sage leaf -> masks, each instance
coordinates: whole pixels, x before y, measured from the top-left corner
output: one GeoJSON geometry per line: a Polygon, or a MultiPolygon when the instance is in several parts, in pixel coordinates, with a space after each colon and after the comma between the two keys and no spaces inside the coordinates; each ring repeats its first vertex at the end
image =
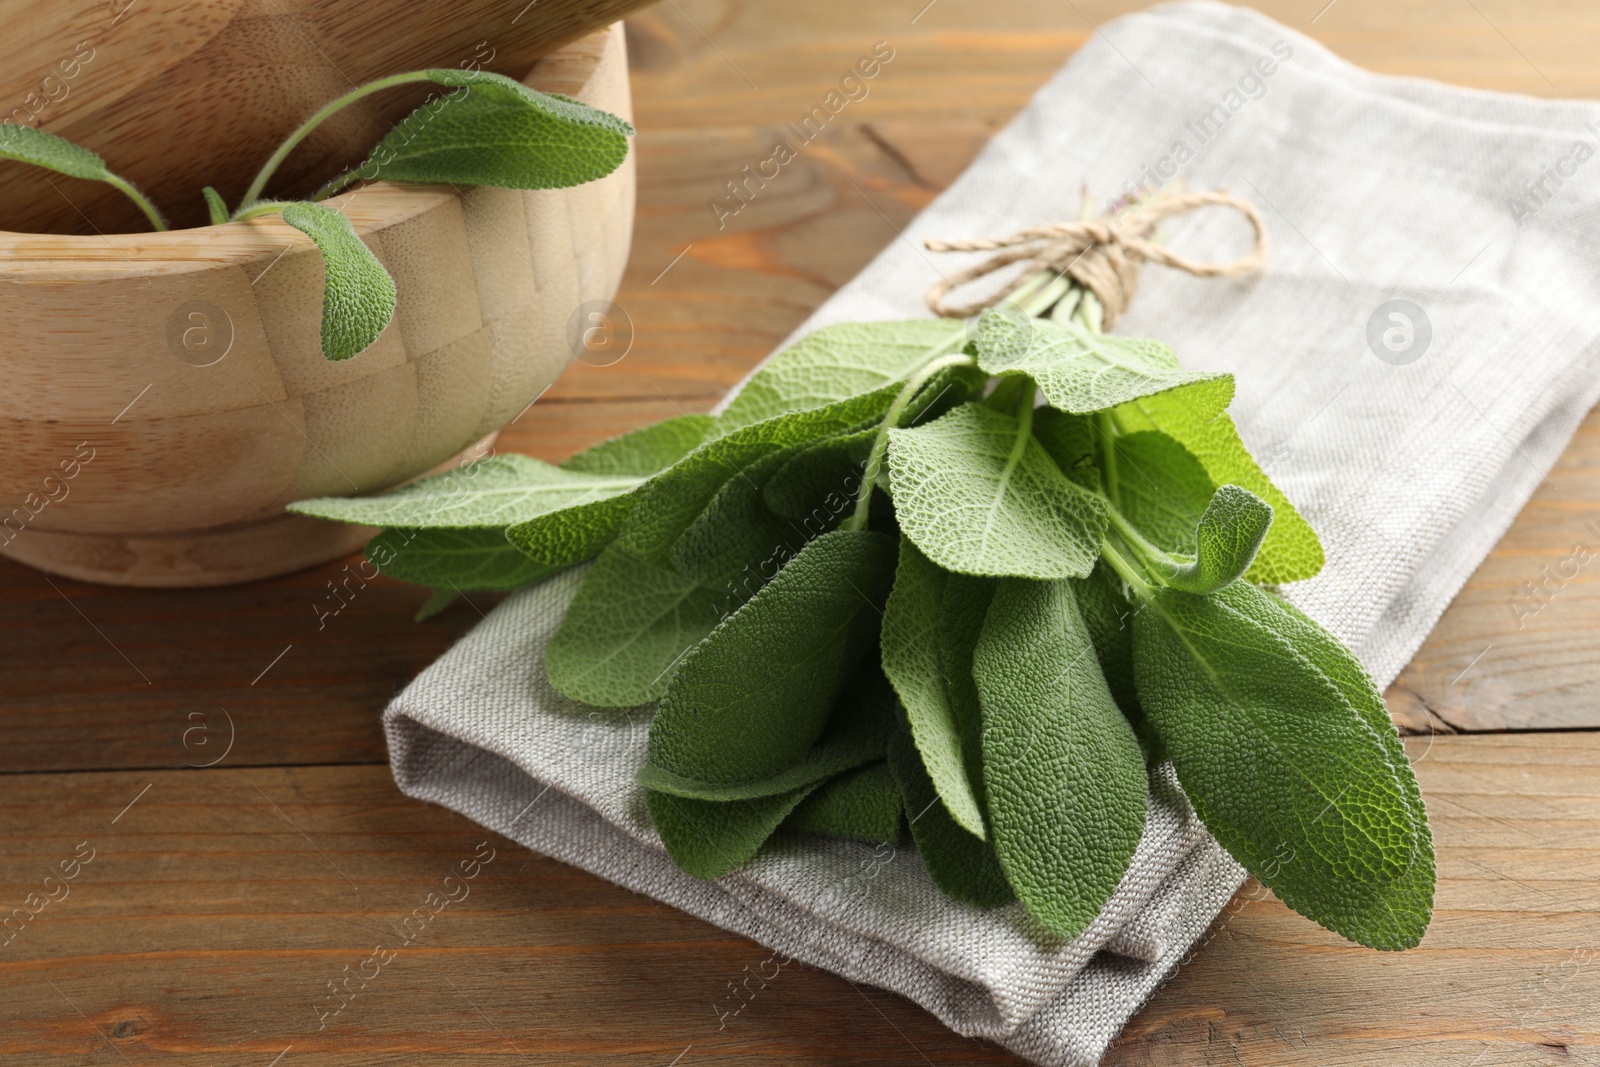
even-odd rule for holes
{"type": "Polygon", "coordinates": [[[601,552],[580,587],[545,652],[545,668],[553,687],[574,700],[601,707],[632,707],[661,698],[684,655],[714,629],[723,616],[723,597],[716,591],[671,570],[642,561],[614,545],[601,552]]]}
{"type": "Polygon", "coordinates": [[[403,581],[456,592],[476,590],[510,590],[549,577],[560,568],[544,566],[523,555],[507,542],[499,529],[444,529],[391,528],[382,531],[366,545],[366,555],[384,575],[403,581]]]}
{"type": "Polygon", "coordinates": [[[329,497],[308,499],[289,505],[290,512],[340,521],[380,526],[440,529],[492,529],[497,531],[537,516],[610,500],[638,487],[645,480],[639,476],[598,474],[564,469],[515,452],[485,458],[383,495],[364,497],[329,497]]]}
{"type": "Polygon", "coordinates": [[[1155,341],[1090,332],[1075,324],[1028,318],[1017,313],[990,309],[980,318],[974,339],[980,369],[997,376],[1028,375],[1051,406],[1068,413],[1087,413],[1108,409],[1132,400],[1189,385],[1186,402],[1201,419],[1210,419],[1228,407],[1234,391],[1231,375],[1182,370],[1170,347],[1155,341]]]}
{"type": "Polygon", "coordinates": [[[452,589],[433,589],[428,598],[418,609],[412,618],[414,622],[422,622],[439,614],[456,601],[461,595],[452,589]]]}
{"type": "Polygon", "coordinates": [[[1061,471],[1078,485],[1093,492],[1101,491],[1101,477],[1095,465],[1096,452],[1095,441],[1097,432],[1088,418],[1046,407],[1035,410],[1032,431],[1035,438],[1061,471]]]}
{"type": "Polygon", "coordinates": [[[863,664],[843,693],[822,737],[799,761],[766,778],[755,781],[730,784],[710,783],[684,777],[647,762],[636,778],[648,788],[674,795],[706,800],[742,800],[788,792],[802,786],[818,783],[884,757],[888,738],[896,727],[896,696],[876,664],[869,660],[863,664]]]}
{"type": "Polygon", "coordinates": [[[913,840],[932,881],[949,897],[983,909],[1014,901],[1016,895],[1007,881],[991,843],[969,833],[951,818],[926,770],[911,736],[903,730],[890,739],[888,764],[898,786],[913,840]]]}
{"type": "Polygon", "coordinates": [[[1102,560],[1088,578],[1071,580],[1078,604],[1103,675],[1115,701],[1133,728],[1145,755],[1147,766],[1154,767],[1166,758],[1164,746],[1146,719],[1138,699],[1133,670],[1133,617],[1139,608],[1123,594],[1120,580],[1102,560]]]}
{"type": "Polygon", "coordinates": [[[1144,537],[1167,552],[1194,554],[1197,527],[1216,489],[1204,467],[1183,445],[1164,433],[1149,430],[1113,435],[1111,463],[1115,465],[1115,481],[1106,489],[1115,504],[1144,537]]]}
{"type": "Polygon", "coordinates": [[[1271,613],[1294,647],[1334,684],[1379,737],[1402,788],[1417,836],[1416,850],[1407,871],[1385,886],[1357,887],[1342,883],[1331,888],[1319,886],[1310,896],[1296,889],[1277,890],[1286,905],[1352,941],[1373,948],[1392,951],[1413,947],[1421,941],[1431,917],[1435,883],[1435,858],[1423,798],[1400,738],[1377,686],[1356,658],[1328,632],[1281,597],[1241,588],[1240,597],[1258,601],[1263,613],[1271,613]]]}
{"type": "Polygon", "coordinates": [[[766,504],[774,513],[792,520],[807,522],[808,527],[822,532],[848,513],[858,491],[878,427],[874,424],[864,429],[828,437],[799,448],[787,458],[765,483],[763,493],[766,504]]]}
{"type": "Polygon", "coordinates": [[[104,182],[116,188],[136,204],[158,231],[168,229],[165,221],[158,209],[128,181],[111,171],[99,154],[52,133],[33,127],[8,121],[0,123],[0,159],[11,159],[75,178],[104,182]]]}
{"type": "Polygon", "coordinates": [[[687,414],[672,417],[609,439],[577,453],[559,465],[563,470],[613,477],[648,477],[668,468],[714,437],[718,419],[706,414],[687,414]]]}
{"type": "Polygon", "coordinates": [[[1267,886],[1295,895],[1337,891],[1340,884],[1384,885],[1405,873],[1417,851],[1417,832],[1406,797],[1380,737],[1340,690],[1293,646],[1279,615],[1262,601],[1266,594],[1247,583],[1237,583],[1206,597],[1167,588],[1158,591],[1134,620],[1134,669],[1141,706],[1165,743],[1183,786],[1211,833],[1267,886]]]}
{"type": "Polygon", "coordinates": [[[771,475],[795,453],[791,447],[760,458],[723,483],[702,512],[674,542],[668,554],[669,562],[682,573],[714,587],[725,588],[746,600],[810,539],[798,524],[774,513],[765,503],[764,488],[771,475]]]}
{"type": "Polygon", "coordinates": [[[325,273],[321,329],[321,347],[324,357],[332,362],[351,358],[373,344],[392,319],[396,304],[395,283],[371,250],[356,234],[347,216],[340,211],[312,202],[287,202],[277,206],[285,223],[307,235],[321,252],[325,273]]]}
{"type": "Polygon", "coordinates": [[[1196,532],[1196,558],[1180,565],[1164,576],[1169,586],[1193,593],[1211,593],[1226,587],[1242,576],[1252,563],[1272,523],[1273,514],[1270,506],[1249,491],[1234,485],[1224,485],[1217,490],[1199,521],[1196,532]]]}
{"type": "Polygon", "coordinates": [[[1208,419],[1204,414],[1205,404],[1187,388],[1139,399],[1118,407],[1112,414],[1119,429],[1129,433],[1140,430],[1160,430],[1177,440],[1203,465],[1213,485],[1235,484],[1249,490],[1267,503],[1273,510],[1275,520],[1245,578],[1261,584],[1280,584],[1311,577],[1321,569],[1325,558],[1317,535],[1260,468],[1245,447],[1226,411],[1208,419]]]}
{"type": "Polygon", "coordinates": [[[822,734],[837,694],[871,644],[892,577],[895,547],[893,538],[874,532],[839,530],[812,541],[765,586],[688,653],[669,684],[650,728],[648,762],[682,777],[726,784],[756,781],[774,775],[800,760],[822,734]]]}
{"type": "Polygon", "coordinates": [[[891,490],[899,527],[929,559],[948,570],[977,575],[1061,578],[1087,575],[1098,557],[1107,519],[1103,501],[1066,478],[1021,420],[970,402],[921,427],[890,430],[888,451],[891,490]]]}
{"type": "Polygon", "coordinates": [[[213,225],[225,225],[230,219],[230,213],[226,203],[216,189],[210,186],[205,186],[201,192],[208,209],[209,222],[213,225]]]}
{"type": "Polygon", "coordinates": [[[633,126],[615,116],[566,97],[534,91],[514,79],[486,71],[442,68],[425,71],[429,81],[458,90],[419,107],[385,136],[371,152],[364,177],[398,181],[452,183],[523,189],[549,189],[575,186],[610,174],[625,159],[633,126]]]}
{"type": "Polygon", "coordinates": [[[899,389],[893,386],[805,411],[786,414],[738,428],[699,447],[674,466],[661,473],[642,489],[625,528],[618,532],[619,542],[641,558],[665,562],[672,545],[705,509],[722,486],[752,464],[777,451],[859,429],[868,421],[882,418],[899,389]]]}
{"type": "Polygon", "coordinates": [[[903,837],[902,803],[900,793],[886,763],[881,760],[840,774],[826,781],[798,805],[780,826],[781,830],[855,840],[870,844],[899,844],[903,837]]]}
{"type": "Polygon", "coordinates": [[[754,855],[790,813],[818,786],[814,783],[784,794],[731,802],[688,799],[654,791],[646,791],[647,809],[671,859],[678,867],[695,878],[714,880],[740,867],[754,855]]]}
{"type": "Polygon", "coordinates": [[[1007,879],[1032,916],[1063,940],[1077,936],[1100,911],[1125,874],[1144,827],[1148,789],[1144,757],[1131,726],[1118,708],[1102,674],[1071,583],[1009,579],[998,584],[975,652],[973,670],[982,705],[984,780],[992,840],[1007,879]]]}
{"type": "Polygon", "coordinates": [[[894,584],[884,612],[881,640],[883,666],[905,709],[915,746],[948,813],[964,830],[982,839],[986,834],[981,797],[980,756],[981,721],[976,701],[962,699],[945,669],[941,627],[944,592],[951,576],[925,558],[908,538],[902,537],[894,584]]]}
{"type": "Polygon", "coordinates": [[[934,357],[959,350],[965,339],[965,324],[949,320],[914,320],[840,324],[819,329],[768,359],[740,388],[720,418],[730,428],[761,422],[791,412],[821,407],[901,381],[934,357]]]}
{"type": "Polygon", "coordinates": [[[594,556],[618,534],[650,479],[668,470],[705,445],[715,422],[709,416],[689,415],[672,418],[600,443],[563,461],[560,469],[568,474],[615,480],[616,492],[598,492],[592,499],[576,500],[516,522],[507,531],[507,539],[532,558],[550,565],[568,565],[594,556]]]}

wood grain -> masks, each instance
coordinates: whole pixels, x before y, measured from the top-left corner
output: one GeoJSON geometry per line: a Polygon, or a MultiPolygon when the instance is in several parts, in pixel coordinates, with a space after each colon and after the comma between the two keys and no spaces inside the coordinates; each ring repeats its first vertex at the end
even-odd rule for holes
{"type": "MultiPolygon", "coordinates": [[[[506,845],[465,901],[319,1035],[311,997],[376,944],[484,835],[464,819],[396,796],[383,766],[384,752],[377,716],[386,699],[480,617],[465,603],[422,626],[408,622],[424,592],[377,581],[319,630],[313,605],[349,561],[233,590],[133,591],[89,587],[0,563],[0,886],[12,900],[80,840],[106,845],[70,898],[0,953],[0,1052],[24,1064],[142,1063],[168,1057],[223,1064],[298,1063],[671,1064],[787,1065],[1018,1063],[992,1047],[957,1039],[908,1002],[816,972],[787,967],[770,990],[719,1032],[710,1005],[764,950],[562,866],[506,845]],[[218,706],[234,715],[236,744],[216,770],[182,769],[213,758],[224,736],[218,706]],[[252,780],[312,839],[308,844],[252,789],[252,780]],[[148,783],[152,789],[113,826],[109,820],[148,783]],[[352,891],[316,847],[357,882],[352,891]]],[[[888,241],[1097,26],[1131,4],[1036,1],[786,5],[674,0],[630,22],[641,187],[634,250],[618,299],[634,325],[631,353],[614,367],[575,366],[501,437],[501,445],[555,460],[618,431],[682,410],[702,410],[888,241]],[[720,232],[705,205],[743,165],[765,157],[774,129],[810,107],[850,62],[882,38],[898,55],[866,99],[720,232]]],[[[1589,733],[1447,737],[1443,720],[1412,719],[1438,736],[1410,741],[1440,847],[1439,917],[1422,948],[1394,956],[1351,948],[1247,889],[1203,946],[1133,1022],[1107,1062],[1120,1065],[1386,1064],[1469,1067],[1596,1062],[1597,922],[1600,739],[1589,733]]],[[[1508,630],[1507,592],[1566,554],[1600,500],[1600,421],[1592,415],[1555,472],[1448,613],[1390,699],[1402,717],[1420,690],[1450,715],[1449,693],[1479,694],[1452,715],[1462,729],[1600,725],[1592,638],[1600,594],[1588,567],[1530,619],[1503,660],[1497,645],[1455,684],[1470,658],[1508,630]],[[1493,678],[1508,687],[1493,716],[1479,715],[1493,678]]],[[[1274,1],[1257,5],[1369,68],[1544,95],[1600,96],[1600,11],[1569,0],[1333,4],[1274,1]]]]}
{"type": "MultiPolygon", "coordinates": [[[[219,585],[285,573],[347,555],[371,534],[283,513],[298,498],[380,491],[435,469],[491,435],[545,391],[580,351],[570,339],[574,314],[613,295],[627,258],[635,202],[632,154],[607,176],[572,188],[535,190],[374,182],[330,199],[388,271],[398,294],[393,319],[372,344],[351,359],[331,363],[322,353],[324,263],[311,239],[275,216],[164,233],[97,236],[0,234],[0,314],[11,328],[0,349],[0,499],[18,503],[0,512],[0,553],[57,574],[92,581],[145,586],[219,585]]],[[[628,118],[631,113],[624,35],[620,23],[563,47],[535,64],[526,81],[628,118]]]]}
{"type": "MultiPolygon", "coordinates": [[[[954,1036],[903,999],[794,964],[784,969],[721,1029],[715,1009],[732,1011],[727,986],[770,955],[758,946],[520,848],[452,813],[399,796],[384,767],[230,768],[202,772],[38,774],[0,780],[0,904],[13,908],[84,841],[95,851],[64,897],[19,926],[0,952],[0,980],[7,991],[0,1056],[38,1065],[151,1061],[262,1064],[289,1048],[284,1064],[495,1063],[634,1065],[697,1064],[1018,1064],[1000,1049],[954,1036]],[[459,901],[407,929],[404,920],[487,840],[494,851],[459,901]],[[378,972],[337,1015],[326,989],[346,968],[378,972]],[[399,953],[381,968],[361,965],[380,945],[399,953]]],[[[1440,884],[1435,921],[1421,948],[1392,956],[1348,946],[1247,886],[1214,926],[1204,946],[1130,1026],[1108,1065],[1408,1065],[1590,1062],[1600,1031],[1600,901],[1591,890],[1600,866],[1600,735],[1414,739],[1411,746],[1439,846],[1440,884]]]]}
{"type": "MultiPolygon", "coordinates": [[[[155,201],[175,227],[204,225],[207,216],[199,190],[211,184],[235,205],[271,152],[313,112],[362,83],[408,70],[471,65],[522,78],[539,56],[612,23],[644,0],[543,0],[537,6],[482,0],[400,4],[356,0],[100,0],[0,0],[0,16],[8,31],[0,45],[0,119],[41,128],[93,149],[155,201]]],[[[139,232],[149,225],[123,194],[97,183],[53,175],[19,163],[0,161],[0,229],[47,233],[139,232]]],[[[311,134],[287,160],[269,192],[278,197],[306,195],[343,168],[360,163],[364,153],[428,94],[427,87],[407,85],[358,101],[311,134]]]]}

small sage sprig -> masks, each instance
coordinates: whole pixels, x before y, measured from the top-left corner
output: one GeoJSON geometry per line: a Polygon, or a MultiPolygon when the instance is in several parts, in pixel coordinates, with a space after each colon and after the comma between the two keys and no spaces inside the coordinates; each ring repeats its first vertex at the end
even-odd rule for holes
{"type": "Polygon", "coordinates": [[[1324,557],[1316,534],[1248,453],[1229,416],[1232,376],[1184,370],[1166,344],[1105,334],[1097,298],[1048,273],[972,323],[951,320],[857,323],[823,327],[765,363],[719,416],[679,416],[591,448],[555,467],[523,456],[496,456],[379,497],[308,499],[292,512],[386,528],[367,550],[383,572],[450,590],[518,587],[592,559],[543,660],[551,684],[573,701],[621,709],[656,703],[641,780],[653,821],[675,863],[696,877],[716,878],[742,865],[779,833],[819,833],[874,842],[908,832],[934,881],[951,897],[985,908],[1016,900],[1048,931],[1068,940],[1082,932],[1121,882],[1144,830],[1152,767],[1169,760],[1198,815],[1220,843],[1290,907],[1357,943],[1392,950],[1417,944],[1431,917],[1435,865],[1426,814],[1413,772],[1377,689],[1355,656],[1272,588],[1317,574],[1324,557]]]}
{"type": "MultiPolygon", "coordinates": [[[[526,189],[564,188],[598,179],[613,171],[625,158],[632,126],[613,115],[562,96],[538,92],[513,79],[483,70],[440,68],[394,75],[359,87],[324,106],[298,127],[267,159],[233,210],[212,186],[201,190],[213,226],[274,214],[312,239],[326,266],[321,334],[322,354],[329,360],[348,359],[371,345],[391,320],[397,300],[393,280],[342,212],[320,203],[356,182],[375,179],[526,189]],[[330,179],[308,201],[265,200],[263,196],[278,168],[307,136],[339,111],[376,92],[411,83],[431,83],[452,90],[426,101],[386,135],[360,165],[330,179]]],[[[158,231],[169,228],[159,210],[129,182],[112,172],[100,155],[53,134],[30,127],[0,123],[0,158],[14,159],[74,177],[105,182],[129,196],[158,231]]]]}

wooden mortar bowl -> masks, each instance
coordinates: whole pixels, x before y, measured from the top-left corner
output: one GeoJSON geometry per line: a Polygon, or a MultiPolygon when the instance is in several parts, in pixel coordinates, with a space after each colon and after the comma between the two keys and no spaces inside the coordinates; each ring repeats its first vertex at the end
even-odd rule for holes
{"type": "MultiPolygon", "coordinates": [[[[279,575],[337,558],[360,547],[372,530],[285,514],[283,505],[303,497],[376,492],[440,468],[525,410],[575,357],[568,329],[586,302],[608,300],[619,282],[631,239],[636,177],[632,152],[618,170],[600,181],[564,190],[524,191],[378,182],[333,198],[394,278],[399,298],[395,318],[373,346],[350,360],[330,364],[319,351],[323,265],[310,240],[274,217],[178,231],[88,236],[0,233],[0,555],[79,580],[134,586],[211,586],[279,575]]],[[[525,82],[631,118],[625,43],[620,22],[541,58],[525,82]]]]}

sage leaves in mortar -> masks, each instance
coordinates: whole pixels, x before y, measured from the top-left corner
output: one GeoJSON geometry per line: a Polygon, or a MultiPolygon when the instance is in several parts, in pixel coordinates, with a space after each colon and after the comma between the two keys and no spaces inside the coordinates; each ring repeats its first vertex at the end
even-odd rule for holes
{"type": "MultiPolygon", "coordinates": [[[[543,662],[555,688],[584,704],[622,708],[657,702],[641,783],[667,851],[689,874],[712,879],[740,866],[777,835],[803,832],[874,841],[911,839],[937,886],[972,907],[1019,904],[1060,939],[1081,934],[1122,880],[1144,830],[1152,765],[1169,759],[1196,812],[1220,843],[1292,908],[1353,941],[1386,950],[1415,946],[1430,919],[1435,868],[1426,814],[1410,765],[1373,682],[1347,648],[1268,587],[1313,576],[1323,564],[1317,536],[1248,454],[1227,414],[1232,378],[1184,370],[1165,344],[1099,334],[1092,296],[1074,293],[1076,310],[1057,321],[1008,308],[985,313],[973,329],[952,321],[854,323],[821,329],[765,363],[719,417],[676,418],[584,451],[558,467],[519,457],[496,457],[375,499],[301,501],[298,513],[388,527],[368,552],[406,535],[422,546],[378,565],[388,573],[465,587],[497,572],[510,586],[524,560],[539,576],[594,559],[543,662]],[[431,539],[470,537],[474,552],[431,539]]],[[[1046,312],[1070,287],[1061,279],[1029,294],[1030,311],[1046,312]]]]}
{"type": "MultiPolygon", "coordinates": [[[[390,322],[396,305],[395,284],[375,254],[360,240],[345,213],[319,203],[359,179],[476,185],[521,189],[554,189],[582,184],[609,175],[625,158],[632,127],[619,118],[569,98],[533,90],[510,78],[483,70],[443,68],[393,75],[354,89],[315,112],[278,147],[256,175],[238,207],[230,211],[223,197],[210,185],[201,190],[212,225],[275,214],[310,238],[324,260],[325,276],[320,342],[323,356],[332,362],[351,358],[371,345],[390,322]],[[272,176],[299,143],[332,115],[357,100],[389,88],[410,83],[432,83],[452,90],[422,104],[380,141],[362,165],[332,178],[307,201],[281,201],[261,198],[272,176]]],[[[0,123],[0,158],[14,159],[74,177],[109,183],[133,200],[158,231],[168,228],[159,210],[126,180],[113,173],[99,155],[45,130],[0,123]]]]}

